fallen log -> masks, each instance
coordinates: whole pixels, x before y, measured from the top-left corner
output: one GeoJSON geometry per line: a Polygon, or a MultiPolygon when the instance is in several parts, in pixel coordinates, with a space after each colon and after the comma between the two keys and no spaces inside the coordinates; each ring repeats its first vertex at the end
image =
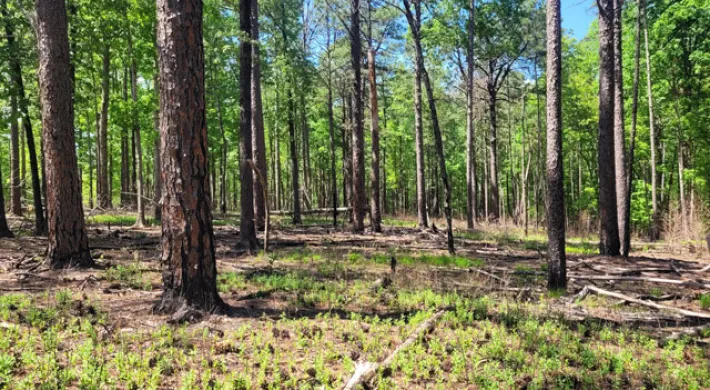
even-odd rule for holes
{"type": "Polygon", "coordinates": [[[676,279],[668,279],[651,277],[629,276],[596,275],[568,274],[568,278],[572,279],[593,280],[601,280],[612,281],[616,280],[623,281],[630,281],[643,282],[656,283],[680,285],[690,287],[697,288],[710,289],[710,284],[703,280],[692,280],[686,279],[682,280],[676,279]]]}
{"type": "Polygon", "coordinates": [[[359,384],[368,382],[373,378],[380,367],[387,367],[391,364],[398,353],[413,344],[421,334],[432,330],[438,321],[448,310],[441,310],[419,325],[409,337],[385,358],[381,363],[362,361],[356,363],[355,372],[352,376],[346,383],[342,390],[354,390],[359,384]]]}
{"type": "Polygon", "coordinates": [[[673,332],[664,339],[668,341],[671,340],[677,340],[685,336],[690,337],[701,336],[706,332],[704,331],[710,330],[710,323],[698,326],[680,329],[673,332]]]}
{"type": "Polygon", "coordinates": [[[689,317],[695,318],[710,319],[710,313],[701,313],[658,304],[653,302],[642,300],[628,296],[624,294],[616,292],[604,290],[591,285],[586,285],[577,296],[578,300],[582,299],[592,292],[614,298],[638,304],[659,310],[664,310],[674,312],[689,317]]]}
{"type": "MultiPolygon", "coordinates": [[[[334,210],[331,208],[325,208],[321,209],[312,209],[302,210],[301,213],[302,215],[319,214],[323,214],[332,212],[334,210]]],[[[292,215],[294,211],[290,210],[274,210],[269,213],[272,215],[292,215]]],[[[347,207],[342,207],[336,209],[338,213],[351,211],[351,208],[347,207]]]]}

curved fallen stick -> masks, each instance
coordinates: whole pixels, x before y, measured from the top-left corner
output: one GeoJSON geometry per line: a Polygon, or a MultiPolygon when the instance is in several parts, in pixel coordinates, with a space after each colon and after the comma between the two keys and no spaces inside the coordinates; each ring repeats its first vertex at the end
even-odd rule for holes
{"type": "Polygon", "coordinates": [[[658,304],[654,302],[646,301],[631,297],[617,292],[607,291],[591,285],[586,285],[577,296],[577,300],[581,300],[591,292],[634,303],[653,308],[659,310],[663,310],[677,313],[689,317],[695,318],[710,319],[710,313],[701,313],[658,304]]]}
{"type": "Polygon", "coordinates": [[[418,326],[403,343],[402,343],[384,359],[381,363],[362,361],[356,363],[355,372],[345,385],[342,390],[352,390],[356,388],[358,384],[369,382],[374,376],[380,367],[388,367],[393,361],[398,352],[405,349],[414,343],[420,335],[433,329],[438,321],[448,310],[440,310],[418,326]]]}

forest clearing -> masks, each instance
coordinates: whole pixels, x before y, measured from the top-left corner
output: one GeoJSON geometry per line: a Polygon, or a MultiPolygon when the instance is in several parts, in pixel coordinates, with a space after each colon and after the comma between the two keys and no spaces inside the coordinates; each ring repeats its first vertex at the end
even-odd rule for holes
{"type": "Polygon", "coordinates": [[[316,216],[296,227],[284,220],[276,222],[269,253],[250,257],[233,249],[235,221],[217,220],[215,231],[219,294],[230,309],[183,325],[171,323],[171,316],[151,313],[161,293],[158,228],[130,229],[136,217],[116,214],[88,217],[89,243],[99,266],[92,270],[49,271],[42,265],[44,240],[28,236],[1,241],[0,308],[2,357],[0,371],[10,387],[31,388],[41,383],[49,387],[118,388],[342,388],[360,362],[381,362],[423,322],[442,310],[443,316],[411,346],[395,355],[390,365],[378,371],[373,381],[380,388],[707,388],[710,384],[707,317],[710,298],[706,288],[693,283],[710,283],[710,257],[702,243],[667,244],[634,241],[630,258],[623,262],[597,255],[594,239],[568,239],[569,296],[545,292],[544,236],[532,233],[526,238],[520,228],[491,228],[474,232],[457,231],[455,256],[447,255],[445,233],[416,230],[416,220],[385,219],[383,233],[355,235],[316,216]],[[662,311],[593,293],[584,298],[574,295],[588,285],[673,308],[662,311]],[[627,276],[684,282],[677,284],[622,280],[627,276]],[[706,320],[678,313],[675,308],[703,314],[706,320]],[[619,280],[584,280],[601,276],[617,276],[619,280]],[[394,273],[391,269],[391,258],[398,260],[394,273]]]}

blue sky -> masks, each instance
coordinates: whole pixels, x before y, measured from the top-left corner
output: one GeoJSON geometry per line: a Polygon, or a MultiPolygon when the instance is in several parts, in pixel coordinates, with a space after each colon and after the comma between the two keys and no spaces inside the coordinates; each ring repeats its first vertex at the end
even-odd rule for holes
{"type": "Polygon", "coordinates": [[[562,26],[564,30],[570,30],[576,39],[582,39],[587,33],[590,23],[597,17],[597,13],[595,4],[595,0],[562,0],[561,8],[562,18],[562,26]]]}

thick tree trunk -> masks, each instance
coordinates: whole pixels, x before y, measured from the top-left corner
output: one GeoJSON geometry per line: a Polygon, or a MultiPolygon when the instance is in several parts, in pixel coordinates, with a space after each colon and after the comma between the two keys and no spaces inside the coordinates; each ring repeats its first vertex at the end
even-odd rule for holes
{"type": "Polygon", "coordinates": [[[362,53],[360,36],[361,32],[360,27],[360,4],[359,0],[351,0],[351,18],[350,33],[351,55],[351,65],[354,73],[352,86],[353,100],[352,156],[353,172],[353,190],[352,197],[353,219],[353,231],[360,232],[364,230],[364,225],[365,203],[366,199],[365,192],[365,170],[364,147],[363,114],[362,85],[361,69],[362,67],[362,53]]]}
{"type": "Polygon", "coordinates": [[[222,302],[217,293],[216,268],[212,219],[208,192],[209,182],[207,174],[207,137],[204,88],[204,65],[202,31],[202,2],[198,0],[188,0],[181,2],[157,0],[157,44],[159,53],[161,166],[163,190],[162,213],[162,238],[163,294],[157,308],[160,312],[179,312],[189,308],[212,312],[222,306],[222,302]]]}
{"type": "Polygon", "coordinates": [[[94,264],[89,251],[87,235],[85,229],[75,145],[73,104],[72,99],[71,70],[69,59],[69,48],[66,11],[64,1],[58,0],[36,0],[40,91],[44,147],[44,157],[46,161],[47,201],[49,236],[49,246],[47,252],[48,263],[51,268],[65,268],[79,266],[90,266],[94,264]]]}
{"type": "MultiPolygon", "coordinates": [[[[266,152],[265,142],[261,87],[260,56],[258,9],[258,0],[251,0],[251,25],[252,51],[251,84],[252,104],[252,151],[254,163],[256,167],[261,173],[264,182],[268,183],[267,173],[266,152]]],[[[254,220],[257,228],[261,230],[265,227],[265,221],[266,207],[264,195],[264,190],[258,177],[254,174],[253,177],[254,220]]]]}
{"type": "Polygon", "coordinates": [[[644,22],[644,36],[645,50],[646,68],[647,90],[647,96],[649,112],[649,125],[651,176],[652,208],[651,235],[651,240],[656,240],[660,238],[660,219],[658,209],[658,198],[657,194],[658,188],[657,184],[656,153],[657,150],[656,143],[655,120],[653,106],[652,86],[651,75],[651,61],[649,49],[648,34],[648,21],[646,11],[646,0],[640,0],[640,12],[643,12],[644,22]]]}
{"type": "Polygon", "coordinates": [[[624,257],[628,256],[629,249],[626,244],[630,239],[630,230],[627,224],[629,196],[628,192],[624,118],[623,72],[622,43],[622,4],[623,0],[613,0],[613,25],[614,59],[614,150],[617,203],[617,211],[618,225],[620,237],[621,253],[624,257]]]}
{"type": "Polygon", "coordinates": [[[497,112],[496,108],[497,100],[497,90],[494,79],[494,69],[492,63],[489,66],[489,76],[487,82],[489,116],[488,163],[488,185],[490,189],[490,206],[493,222],[498,222],[500,215],[500,195],[497,164],[497,112]]]}
{"type": "Polygon", "coordinates": [[[374,232],[382,232],[381,221],[380,198],[380,139],[377,87],[375,65],[375,50],[371,42],[368,51],[368,74],[370,97],[371,140],[372,154],[371,167],[371,196],[370,200],[371,206],[371,227],[374,232]]]}
{"type": "MultiPolygon", "coordinates": [[[[17,97],[23,130],[24,137],[26,141],[29,154],[31,179],[33,191],[33,203],[35,219],[35,233],[38,235],[45,235],[48,229],[46,220],[44,214],[44,208],[42,202],[42,194],[36,150],[29,111],[29,103],[25,93],[19,54],[14,34],[14,28],[8,15],[5,1],[2,4],[2,15],[6,17],[5,28],[8,50],[8,56],[12,89],[17,97]]],[[[24,157],[24,147],[22,150],[24,157]]]]}
{"type": "Polygon", "coordinates": [[[466,154],[466,188],[467,194],[466,213],[467,228],[472,230],[475,226],[476,212],[477,203],[476,176],[475,141],[474,104],[474,86],[475,76],[474,72],[475,60],[474,54],[475,24],[475,0],[470,0],[468,12],[467,39],[467,49],[466,53],[467,71],[466,83],[467,113],[466,154]]]}
{"type": "Polygon", "coordinates": [[[547,137],[547,162],[546,166],[547,186],[548,277],[548,288],[552,290],[561,289],[566,289],[565,222],[564,178],[562,144],[562,111],[561,86],[562,74],[561,35],[561,15],[560,0],[548,0],[547,5],[547,137]]]}
{"type": "Polygon", "coordinates": [[[253,174],[250,163],[253,158],[252,137],[252,57],[253,47],[252,43],[251,8],[251,0],[240,1],[239,10],[240,14],[239,25],[243,38],[240,44],[240,61],[239,84],[241,93],[239,98],[240,114],[240,153],[239,158],[240,180],[240,244],[250,252],[254,251],[258,246],[254,219],[253,174]]]}
{"type": "Polygon", "coordinates": [[[130,77],[131,79],[131,94],[133,107],[132,124],[133,132],[135,139],[135,148],[134,152],[137,161],[136,176],[136,194],[137,216],[136,222],[134,226],[138,228],[146,226],[143,195],[143,157],[141,139],[141,132],[138,117],[137,105],[138,101],[137,90],[137,69],[135,57],[133,54],[132,40],[129,34],[128,41],[128,54],[131,59],[130,77]]]}
{"type": "Polygon", "coordinates": [[[99,132],[97,141],[98,145],[97,161],[98,177],[98,185],[97,194],[99,207],[106,209],[111,208],[111,196],[109,188],[108,161],[108,113],[110,98],[110,48],[108,39],[105,35],[102,50],[102,78],[101,87],[102,95],[99,132]]]}
{"type": "Polygon", "coordinates": [[[600,60],[599,93],[598,156],[599,175],[600,254],[605,255],[616,256],[620,254],[620,247],[618,221],[616,184],[615,179],[614,110],[614,43],[613,18],[614,8],[611,0],[599,0],[599,34],[600,46],[599,50],[600,60]]]}

